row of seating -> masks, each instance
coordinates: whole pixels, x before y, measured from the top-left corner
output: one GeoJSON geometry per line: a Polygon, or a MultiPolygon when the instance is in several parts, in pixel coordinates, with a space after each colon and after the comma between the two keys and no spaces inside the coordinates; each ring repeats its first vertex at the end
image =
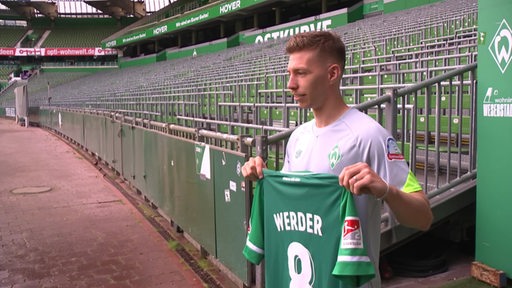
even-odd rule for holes
{"type": "MultiPolygon", "coordinates": [[[[163,62],[136,68],[128,68],[115,72],[102,72],[80,80],[80,85],[65,85],[54,89],[51,103],[74,107],[115,110],[134,116],[184,125],[203,125],[190,119],[207,119],[218,122],[212,128],[222,132],[236,131],[247,123],[261,127],[258,131],[248,131],[256,134],[277,131],[300,124],[313,116],[310,112],[298,109],[286,92],[287,75],[286,71],[287,59],[284,50],[285,39],[257,45],[259,49],[254,49],[254,45],[244,45],[214,54],[163,62]]],[[[348,104],[357,104],[384,95],[391,89],[398,89],[443,73],[465,64],[474,62],[476,57],[476,42],[473,36],[460,37],[460,29],[476,30],[476,10],[475,1],[459,0],[449,0],[441,3],[359,21],[334,29],[347,43],[347,49],[349,57],[341,89],[348,104]],[[450,17],[439,17],[441,10],[444,14],[450,17]]],[[[34,101],[43,105],[47,102],[45,93],[34,93],[34,101]]],[[[421,113],[429,113],[437,107],[431,105],[430,112],[423,107],[421,113]]]]}
{"type": "Polygon", "coordinates": [[[0,81],[7,81],[10,74],[17,69],[17,65],[0,65],[0,81]]]}
{"type": "Polygon", "coordinates": [[[120,28],[113,25],[88,25],[64,26],[56,25],[50,29],[50,33],[46,39],[42,44],[41,47],[101,47],[101,41],[119,29],[120,28]]]}
{"type": "MultiPolygon", "coordinates": [[[[71,82],[89,75],[93,72],[48,72],[46,73],[37,73],[31,76],[26,83],[28,85],[29,97],[29,105],[36,107],[48,105],[48,99],[49,93],[56,87],[64,84],[64,83],[72,85],[80,85],[79,82],[73,83],[71,82]]],[[[24,83],[15,83],[0,93],[0,107],[15,107],[15,96],[14,89],[20,85],[18,84],[26,84],[24,83]]],[[[50,94],[52,98],[53,94],[50,94]]]]}
{"type": "MultiPolygon", "coordinates": [[[[207,55],[155,63],[150,65],[100,72],[82,77],[77,81],[56,87],[52,84],[49,94],[44,80],[47,75],[60,73],[41,73],[36,81],[29,81],[30,103],[34,105],[47,105],[48,94],[52,97],[51,104],[66,107],[114,111],[130,116],[197,128],[203,128],[231,134],[272,135],[301,124],[313,117],[312,111],[299,109],[286,89],[288,77],[286,72],[287,58],[284,52],[285,39],[258,44],[248,44],[207,55]],[[31,88],[39,82],[40,88],[31,88]]],[[[476,61],[476,0],[447,0],[435,4],[363,20],[334,29],[347,43],[347,65],[340,89],[347,103],[354,105],[383,96],[391,91],[407,87],[476,61]]],[[[448,153],[456,151],[461,157],[469,152],[474,110],[474,93],[469,73],[462,77],[440,83],[436,86],[419,90],[413,95],[398,99],[397,124],[400,133],[397,137],[406,157],[437,149],[448,153]],[[418,132],[411,138],[412,129],[418,132]]],[[[269,156],[269,168],[279,168],[283,145],[271,149],[269,156]]],[[[377,107],[366,111],[385,126],[385,121],[377,107]]],[[[413,161],[417,168],[428,169],[430,160],[418,158],[413,161]]],[[[13,105],[13,93],[8,102],[0,94],[0,105],[13,105]]]]}
{"type": "Polygon", "coordinates": [[[134,33],[145,30],[149,25],[153,25],[165,19],[171,18],[176,16],[201,7],[209,3],[209,0],[189,0],[185,1],[176,1],[165,7],[156,12],[146,16],[111,35],[107,39],[112,40],[118,38],[124,35],[134,33]]]}
{"type": "Polygon", "coordinates": [[[56,23],[48,23],[44,21],[34,21],[30,27],[0,26],[0,47],[15,47],[19,41],[21,47],[34,47],[46,31],[51,31],[40,47],[101,47],[101,41],[122,28],[122,26],[110,21],[101,21],[97,23],[90,21],[90,19],[85,19],[89,21],[82,24],[61,20],[56,23]],[[27,33],[30,29],[32,33],[27,33]],[[25,33],[27,37],[24,40],[25,33]]]}
{"type": "Polygon", "coordinates": [[[0,47],[15,47],[15,46],[22,38],[26,32],[26,28],[22,27],[1,26],[0,24],[0,47]]]}

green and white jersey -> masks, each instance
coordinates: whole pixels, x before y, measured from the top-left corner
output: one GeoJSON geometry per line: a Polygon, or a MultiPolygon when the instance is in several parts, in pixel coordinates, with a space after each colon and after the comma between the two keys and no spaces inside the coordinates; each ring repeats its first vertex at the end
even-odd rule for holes
{"type": "Polygon", "coordinates": [[[355,109],[349,109],[337,120],[327,127],[317,128],[314,119],[298,127],[291,135],[287,145],[286,154],[283,171],[307,171],[339,175],[346,166],[360,162],[368,162],[372,169],[390,184],[399,188],[405,192],[411,192],[423,190],[410,170],[394,138],[380,125],[369,116],[355,109]]]}
{"type": "MultiPolygon", "coordinates": [[[[386,130],[369,116],[355,109],[349,109],[338,120],[326,127],[317,128],[314,120],[305,123],[297,128],[291,135],[287,145],[286,154],[283,171],[308,171],[338,175],[342,172],[344,167],[360,162],[365,162],[380,176],[390,184],[406,192],[414,192],[422,189],[401,153],[395,140],[386,130]]],[[[380,248],[380,235],[381,201],[377,201],[373,196],[361,195],[354,198],[363,230],[363,238],[369,255],[377,272],[380,248]]],[[[380,277],[376,277],[364,287],[380,288],[380,277]]]]}
{"type": "Polygon", "coordinates": [[[296,287],[324,288],[343,287],[358,287],[375,277],[375,269],[365,249],[359,218],[353,200],[352,194],[343,187],[338,185],[338,177],[327,174],[303,173],[285,173],[264,169],[264,178],[258,181],[255,191],[251,213],[249,232],[243,254],[252,263],[259,264],[265,256],[265,279],[267,288],[296,287]]]}

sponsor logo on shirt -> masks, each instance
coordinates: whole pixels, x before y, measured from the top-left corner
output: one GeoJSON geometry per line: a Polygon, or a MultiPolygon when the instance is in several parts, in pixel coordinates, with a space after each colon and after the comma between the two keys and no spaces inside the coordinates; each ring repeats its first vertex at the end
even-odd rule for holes
{"type": "Polygon", "coordinates": [[[404,160],[404,157],[401,152],[395,139],[391,137],[390,136],[387,140],[387,156],[388,160],[404,160]]]}
{"type": "Polygon", "coordinates": [[[360,221],[358,217],[349,216],[345,218],[343,226],[342,234],[341,247],[344,248],[364,248],[363,243],[362,231],[361,230],[360,221]]]}

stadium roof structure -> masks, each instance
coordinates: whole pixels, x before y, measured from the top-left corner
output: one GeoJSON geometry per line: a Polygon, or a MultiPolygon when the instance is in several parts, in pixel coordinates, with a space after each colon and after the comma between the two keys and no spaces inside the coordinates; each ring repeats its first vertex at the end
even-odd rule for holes
{"type": "Polygon", "coordinates": [[[159,10],[175,1],[172,0],[95,0],[46,0],[0,0],[0,16],[4,15],[12,17],[17,16],[26,19],[30,19],[36,17],[46,17],[54,19],[60,16],[63,17],[113,17],[117,19],[126,16],[132,16],[140,18],[159,10]]]}

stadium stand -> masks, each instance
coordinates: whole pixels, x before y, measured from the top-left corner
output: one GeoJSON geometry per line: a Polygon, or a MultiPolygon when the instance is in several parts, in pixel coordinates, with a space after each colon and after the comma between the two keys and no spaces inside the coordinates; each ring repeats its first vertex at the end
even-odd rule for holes
{"type": "MultiPolygon", "coordinates": [[[[448,0],[403,11],[371,17],[333,29],[347,44],[347,64],[341,87],[346,102],[361,109],[385,126],[394,121],[384,117],[385,101],[396,95],[396,129],[392,130],[411,166],[434,204],[440,194],[452,188],[452,182],[471,177],[476,169],[474,140],[475,112],[475,81],[474,73],[477,56],[477,0],[448,0]]],[[[234,135],[250,135],[249,141],[253,147],[257,136],[277,137],[269,141],[268,166],[275,169],[281,168],[285,136],[291,129],[312,118],[312,112],[298,107],[287,93],[287,58],[284,52],[285,39],[257,44],[246,44],[215,53],[154,63],[148,65],[91,73],[50,72],[43,69],[28,80],[31,106],[46,106],[50,95],[52,108],[94,113],[110,113],[132,119],[130,124],[139,123],[144,127],[162,131],[172,125],[234,135]]],[[[14,107],[14,85],[0,93],[0,107],[14,107]]],[[[384,207],[382,214],[382,232],[389,231],[397,225],[384,207]]],[[[384,249],[408,233],[398,234],[382,241],[384,249]]],[[[222,141],[212,141],[208,144],[231,148],[222,141]]],[[[167,10],[153,17],[167,17],[175,12],[167,10]]],[[[48,38],[43,45],[54,42],[59,45],[65,42],[48,38]]],[[[51,34],[57,39],[59,33],[56,29],[51,34]]],[[[257,154],[256,149],[251,148],[249,154],[257,154]]],[[[184,136],[193,140],[196,134],[184,136]]],[[[142,18],[149,23],[154,20],[142,18]]],[[[447,209],[456,209],[454,204],[447,209]]],[[[125,33],[121,30],[116,35],[125,33]]]]}
{"type": "MultiPolygon", "coordinates": [[[[38,94],[39,98],[30,98],[30,106],[34,106],[34,107],[48,104],[48,86],[53,87],[74,81],[82,77],[88,76],[92,72],[64,72],[66,73],[58,72],[47,72],[45,73],[37,73],[31,76],[27,82],[30,93],[38,94]]],[[[14,88],[19,85],[15,82],[2,92],[1,91],[0,104],[1,107],[15,107],[15,99],[14,88]]],[[[24,82],[18,84],[24,84],[24,82]]]]}
{"type": "MultiPolygon", "coordinates": [[[[284,54],[284,41],[278,40],[258,45],[258,50],[252,45],[244,45],[214,54],[156,63],[150,65],[94,74],[73,83],[52,88],[52,104],[66,107],[116,111],[129,116],[193,127],[204,127],[206,118],[209,128],[222,133],[258,135],[278,133],[311,119],[313,113],[299,109],[286,94],[286,66],[287,58],[284,54]]],[[[347,102],[354,105],[378,98],[394,90],[404,88],[476,61],[476,25],[477,9],[475,1],[450,0],[440,3],[358,21],[335,29],[347,44],[348,58],[341,90],[347,102]],[[442,12],[447,17],[438,17],[442,12]]],[[[415,97],[404,98],[404,105],[417,104],[416,121],[419,141],[424,141],[419,150],[431,150],[435,142],[435,119],[440,119],[442,149],[455,149],[455,146],[446,147],[446,143],[456,143],[462,152],[467,151],[471,97],[467,77],[457,86],[443,84],[439,90],[439,106],[435,95],[426,103],[426,91],[415,97]],[[460,126],[464,136],[457,141],[450,135],[460,126]],[[460,98],[447,96],[460,93],[461,107],[456,106],[460,98]]],[[[43,89],[31,89],[34,103],[46,104],[47,91],[43,89]]],[[[398,112],[399,129],[411,123],[409,112],[402,110],[398,112]]],[[[409,156],[409,143],[404,143],[405,155],[409,156]]],[[[379,117],[377,110],[367,112],[375,118],[379,117]]]]}
{"type": "Polygon", "coordinates": [[[0,92],[4,89],[9,85],[9,79],[12,72],[16,69],[14,66],[8,65],[0,65],[0,92]]]}
{"type": "Polygon", "coordinates": [[[45,29],[41,28],[32,28],[31,30],[27,31],[26,37],[24,37],[20,44],[20,47],[25,48],[32,48],[36,47],[37,44],[45,32],[45,29]]]}
{"type": "MultiPolygon", "coordinates": [[[[182,124],[187,117],[226,121],[231,124],[216,125],[218,131],[227,132],[234,123],[248,122],[258,125],[268,125],[268,129],[293,127],[312,116],[305,111],[298,111],[285,95],[287,77],[286,72],[286,57],[283,53],[283,40],[259,45],[258,49],[253,49],[252,45],[245,45],[212,55],[205,55],[190,59],[158,63],[142,67],[124,69],[120,71],[93,75],[83,80],[81,87],[64,86],[54,89],[54,103],[72,107],[83,107],[121,111],[139,117],[146,115],[153,120],[182,124]]],[[[341,88],[348,103],[356,104],[382,96],[392,89],[399,89],[475,61],[476,55],[476,5],[458,5],[459,1],[446,1],[442,3],[376,17],[346,25],[335,30],[346,41],[349,58],[341,88]],[[447,17],[437,17],[441,11],[450,11],[447,17]]]]}
{"type": "Polygon", "coordinates": [[[26,32],[26,28],[22,27],[1,26],[0,24],[0,35],[2,35],[0,38],[0,47],[15,47],[15,46],[22,38],[26,32]]]}
{"type": "Polygon", "coordinates": [[[109,36],[107,39],[114,39],[118,37],[128,33],[132,33],[136,32],[146,26],[156,23],[165,19],[171,18],[177,16],[181,14],[202,7],[210,2],[207,0],[192,0],[188,1],[176,1],[165,7],[156,12],[144,17],[128,26],[109,36]]]}
{"type": "MultiPolygon", "coordinates": [[[[41,21],[41,23],[34,23],[33,26],[37,27],[38,31],[45,30],[50,30],[48,36],[42,44],[41,47],[101,47],[101,41],[121,28],[116,22],[111,19],[104,19],[101,21],[97,19],[86,19],[76,20],[78,19],[58,19],[54,22],[50,23],[44,23],[47,21],[41,21]]],[[[40,35],[43,33],[37,33],[40,35]]]]}
{"type": "Polygon", "coordinates": [[[5,65],[1,64],[0,67],[0,80],[7,81],[9,76],[17,67],[16,65],[5,65]]]}

